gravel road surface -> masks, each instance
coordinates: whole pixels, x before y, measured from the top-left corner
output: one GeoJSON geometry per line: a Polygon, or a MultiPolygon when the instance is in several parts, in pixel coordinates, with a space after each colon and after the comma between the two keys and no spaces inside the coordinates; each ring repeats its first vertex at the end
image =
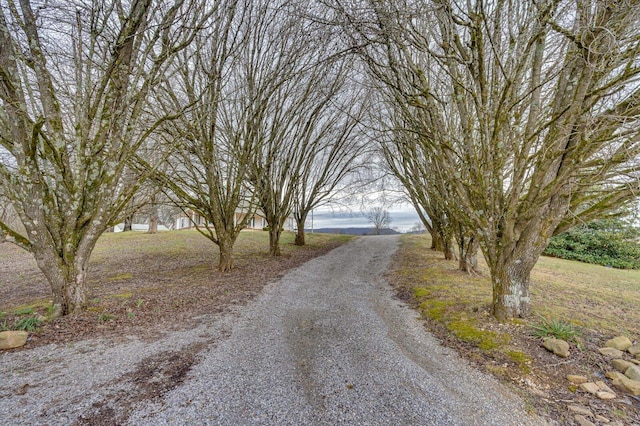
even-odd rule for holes
{"type": "Polygon", "coordinates": [[[63,347],[53,345],[0,355],[0,418],[3,424],[27,424],[240,425],[544,425],[544,420],[527,415],[523,402],[495,380],[471,367],[427,333],[414,312],[395,298],[382,276],[398,243],[397,236],[361,237],[288,273],[253,302],[229,315],[202,318],[202,325],[194,330],[170,333],[156,342],[141,342],[132,336],[119,342],[87,341],[63,347]]]}

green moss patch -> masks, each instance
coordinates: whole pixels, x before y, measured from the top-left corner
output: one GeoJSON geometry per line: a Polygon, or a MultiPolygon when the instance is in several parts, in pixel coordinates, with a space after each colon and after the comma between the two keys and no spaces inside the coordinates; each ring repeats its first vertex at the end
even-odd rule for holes
{"type": "Polygon", "coordinates": [[[108,278],[108,281],[113,282],[120,281],[124,281],[129,280],[133,278],[133,276],[132,274],[127,272],[128,273],[123,273],[117,274],[108,278]]]}
{"type": "Polygon", "coordinates": [[[459,339],[476,345],[481,349],[485,351],[498,348],[504,344],[508,343],[509,337],[508,335],[502,335],[492,331],[478,329],[469,320],[457,320],[451,322],[447,325],[447,329],[453,333],[459,339]]]}
{"type": "Polygon", "coordinates": [[[413,289],[414,295],[415,298],[418,299],[424,298],[429,296],[431,293],[431,291],[423,287],[418,287],[413,289]]]}

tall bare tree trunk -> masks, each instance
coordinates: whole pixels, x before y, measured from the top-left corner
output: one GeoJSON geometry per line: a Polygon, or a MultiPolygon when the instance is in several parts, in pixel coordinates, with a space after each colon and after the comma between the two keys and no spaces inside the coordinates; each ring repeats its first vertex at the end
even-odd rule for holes
{"type": "Polygon", "coordinates": [[[44,273],[51,286],[54,300],[55,311],[54,316],[66,315],[85,309],[87,302],[87,295],[86,278],[90,253],[82,253],[68,254],[62,257],[57,256],[50,250],[36,250],[34,253],[38,265],[44,273]],[[55,264],[57,267],[50,267],[55,264]]]}
{"type": "Polygon", "coordinates": [[[443,250],[444,256],[446,260],[456,260],[456,256],[451,239],[443,239],[442,243],[443,245],[443,250]]]}
{"type": "Polygon", "coordinates": [[[154,194],[150,201],[150,205],[151,211],[149,217],[149,223],[148,234],[156,234],[158,231],[158,222],[159,216],[158,211],[158,207],[156,203],[156,198],[154,194]]]}
{"type": "Polygon", "coordinates": [[[123,227],[123,232],[132,231],[133,215],[129,215],[125,217],[123,227]]]}
{"type": "Polygon", "coordinates": [[[439,233],[433,228],[429,228],[428,230],[430,234],[432,243],[430,248],[435,251],[443,251],[443,248],[442,239],[439,233]]]}
{"type": "Polygon", "coordinates": [[[480,273],[478,266],[478,257],[477,255],[479,247],[478,239],[472,238],[467,241],[467,245],[464,249],[460,246],[459,263],[459,270],[467,273],[471,275],[476,275],[480,273]]]}
{"type": "Polygon", "coordinates": [[[219,236],[218,240],[219,244],[218,244],[220,253],[218,270],[221,272],[230,272],[233,268],[234,261],[233,256],[233,248],[235,241],[235,239],[231,237],[230,233],[224,233],[219,236]]]}
{"type": "Polygon", "coordinates": [[[297,232],[295,238],[294,244],[298,246],[304,246],[305,244],[305,233],[304,226],[306,219],[307,218],[304,218],[300,220],[296,219],[297,225],[297,232]]]}
{"type": "Polygon", "coordinates": [[[467,273],[471,275],[479,274],[477,255],[479,247],[479,241],[475,234],[466,231],[461,223],[458,226],[458,231],[456,235],[456,240],[458,244],[459,260],[459,270],[467,273]]]}
{"type": "Polygon", "coordinates": [[[525,317],[530,314],[531,308],[529,288],[530,284],[530,275],[533,265],[529,265],[522,263],[518,263],[514,260],[510,260],[494,266],[491,272],[493,288],[493,304],[494,316],[501,321],[519,317],[525,317]]]}
{"type": "Polygon", "coordinates": [[[270,225],[269,233],[270,239],[270,249],[269,254],[272,256],[281,256],[281,250],[279,245],[279,241],[281,233],[281,227],[277,224],[273,225],[275,226],[270,225]]]}

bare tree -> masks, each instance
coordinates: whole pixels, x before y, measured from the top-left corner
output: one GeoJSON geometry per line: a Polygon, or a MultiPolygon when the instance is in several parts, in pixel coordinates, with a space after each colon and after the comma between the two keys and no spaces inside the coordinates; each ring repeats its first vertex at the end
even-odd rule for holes
{"type": "Polygon", "coordinates": [[[416,142],[440,165],[457,219],[477,236],[492,274],[494,315],[500,319],[527,315],[530,310],[530,272],[553,234],[577,222],[601,216],[636,197],[639,188],[640,110],[638,22],[639,6],[629,1],[614,5],[601,0],[532,2],[464,1],[413,2],[367,2],[367,8],[349,9],[340,1],[336,16],[345,23],[351,43],[367,63],[372,75],[382,84],[406,117],[412,117],[412,130],[420,135],[416,142]]]}
{"type": "Polygon", "coordinates": [[[150,93],[175,53],[189,43],[205,12],[191,1],[154,2],[150,0],[69,2],[57,1],[45,2],[35,11],[29,1],[23,0],[17,5],[13,2],[2,3],[0,15],[0,142],[3,152],[0,174],[4,195],[10,200],[26,231],[21,233],[0,221],[0,232],[4,238],[31,252],[50,283],[58,313],[65,314],[84,308],[87,298],[86,280],[88,260],[98,238],[126,205],[137,187],[138,175],[134,183],[125,182],[126,163],[149,135],[172,116],[148,110],[150,93]]]}
{"type": "MultiPolygon", "coordinates": [[[[382,137],[380,141],[380,148],[390,171],[403,185],[407,195],[432,239],[432,249],[442,252],[447,260],[453,260],[455,256],[452,244],[456,227],[453,220],[453,214],[448,208],[448,189],[440,177],[441,170],[428,152],[424,151],[415,139],[419,136],[406,127],[407,120],[399,119],[393,116],[387,118],[389,129],[381,129],[382,137]]],[[[460,269],[467,271],[465,256],[460,255],[460,269]]],[[[388,109],[393,112],[394,106],[391,102],[388,109]]],[[[385,120],[380,118],[379,122],[383,124],[385,120]]]]}
{"type": "Polygon", "coordinates": [[[163,101],[170,109],[189,106],[188,110],[178,121],[179,125],[167,133],[168,137],[176,142],[164,172],[156,174],[155,179],[181,208],[196,213],[204,219],[204,224],[193,224],[199,232],[217,245],[220,252],[218,270],[228,273],[233,267],[233,247],[239,234],[256,209],[253,192],[248,183],[253,147],[249,113],[255,100],[246,94],[245,68],[249,59],[246,55],[251,51],[251,32],[265,21],[265,5],[250,1],[228,0],[215,3],[207,30],[197,37],[192,46],[182,52],[173,79],[165,83],[163,101]]]}
{"type": "MultiPolygon", "coordinates": [[[[328,203],[341,194],[341,187],[353,188],[359,181],[357,174],[369,156],[363,133],[358,129],[369,98],[364,91],[351,86],[348,90],[341,90],[334,98],[333,104],[323,111],[322,121],[316,130],[315,140],[310,149],[305,153],[306,159],[295,187],[293,215],[297,226],[295,245],[305,245],[305,222],[311,210],[328,203]]],[[[347,72],[350,68],[344,68],[347,72]]]]}
{"type": "Polygon", "coordinates": [[[311,208],[325,198],[351,167],[349,161],[355,141],[348,140],[347,135],[352,132],[355,121],[349,118],[343,119],[336,99],[342,93],[351,64],[337,54],[340,47],[334,40],[331,33],[324,31],[323,27],[306,19],[304,9],[307,5],[301,2],[289,2],[286,8],[268,9],[265,25],[254,28],[252,52],[248,60],[247,76],[249,97],[256,100],[251,108],[251,126],[254,145],[251,183],[256,193],[258,204],[268,223],[270,235],[270,255],[280,256],[279,240],[285,222],[294,210],[294,200],[298,197],[298,214],[301,222],[311,208]],[[312,180],[317,167],[324,175],[312,180]],[[328,164],[323,158],[333,161],[328,164]]]}
{"type": "Polygon", "coordinates": [[[365,217],[373,224],[375,231],[376,235],[380,235],[383,229],[387,229],[392,221],[391,217],[387,209],[380,206],[376,206],[369,209],[364,212],[365,217]]]}

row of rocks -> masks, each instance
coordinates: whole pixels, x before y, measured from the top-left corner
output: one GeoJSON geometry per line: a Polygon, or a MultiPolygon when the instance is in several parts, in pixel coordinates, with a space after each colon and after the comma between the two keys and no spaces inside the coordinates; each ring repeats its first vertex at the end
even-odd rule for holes
{"type": "Polygon", "coordinates": [[[624,336],[619,336],[607,341],[604,347],[597,350],[602,354],[610,358],[611,365],[615,371],[606,372],[606,377],[612,380],[613,385],[631,394],[636,396],[640,395],[640,344],[635,344],[628,338],[624,336]],[[635,358],[624,359],[625,353],[635,358]]]}
{"type": "Polygon", "coordinates": [[[592,419],[597,422],[601,424],[606,424],[609,426],[624,426],[621,422],[613,421],[606,417],[600,414],[594,414],[591,409],[582,405],[572,404],[567,406],[568,410],[574,414],[574,418],[580,426],[596,426],[590,419],[592,419]]]}
{"type": "Polygon", "coordinates": [[[2,331],[0,334],[0,350],[3,350],[17,348],[25,345],[28,337],[28,332],[24,331],[2,331]]]}
{"type": "MultiPolygon", "coordinates": [[[[636,396],[640,395],[640,344],[635,344],[628,338],[624,336],[618,336],[607,341],[604,346],[597,350],[600,354],[608,358],[613,370],[606,373],[606,377],[611,380],[612,386],[619,390],[636,396]]],[[[568,375],[566,379],[580,390],[603,400],[612,400],[618,398],[615,391],[606,383],[602,380],[590,381],[586,376],[576,375],[568,375]]],[[[607,424],[611,426],[621,424],[613,421],[600,414],[595,414],[586,406],[572,404],[567,407],[573,414],[574,419],[580,426],[594,426],[598,424],[607,424]]],[[[543,347],[561,357],[570,357],[569,344],[564,340],[553,338],[546,338],[543,342],[543,347]]]]}

